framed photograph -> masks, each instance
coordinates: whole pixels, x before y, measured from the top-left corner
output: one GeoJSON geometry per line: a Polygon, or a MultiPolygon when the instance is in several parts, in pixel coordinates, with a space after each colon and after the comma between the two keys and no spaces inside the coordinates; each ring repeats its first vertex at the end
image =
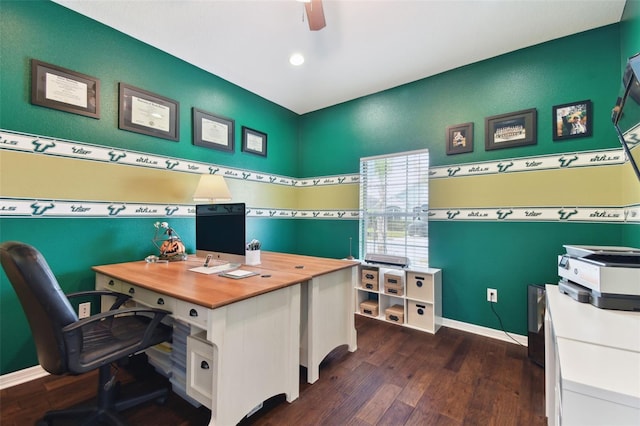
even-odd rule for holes
{"type": "Polygon", "coordinates": [[[556,141],[584,137],[592,135],[592,126],[593,122],[592,109],[592,103],[590,99],[566,104],[554,106],[552,110],[553,112],[553,140],[556,141]]]}
{"type": "Polygon", "coordinates": [[[216,115],[210,113],[196,108],[192,108],[193,124],[193,141],[194,145],[223,151],[234,152],[234,120],[216,115]]]}
{"type": "Polygon", "coordinates": [[[267,156],[267,134],[251,129],[247,127],[243,126],[242,129],[242,151],[251,153],[262,156],[267,156]]]}
{"type": "Polygon", "coordinates": [[[119,87],[119,128],[125,130],[175,141],[179,141],[179,102],[120,82],[119,87]]]}
{"type": "Polygon", "coordinates": [[[449,155],[469,152],[473,152],[473,123],[471,122],[447,127],[446,136],[446,154],[449,155]]]}
{"type": "Polygon", "coordinates": [[[96,78],[37,60],[31,59],[31,103],[33,104],[99,119],[100,115],[100,80],[96,78]]]}
{"type": "Polygon", "coordinates": [[[485,120],[485,150],[491,150],[529,145],[533,145],[537,143],[537,113],[536,109],[529,109],[516,112],[488,117],[485,120]]]}

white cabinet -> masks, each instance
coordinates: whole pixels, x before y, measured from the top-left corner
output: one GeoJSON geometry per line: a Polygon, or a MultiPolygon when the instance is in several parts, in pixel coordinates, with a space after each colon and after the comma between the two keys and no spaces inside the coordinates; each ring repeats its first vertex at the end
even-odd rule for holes
{"type": "Polygon", "coordinates": [[[215,374],[218,370],[217,361],[217,348],[204,338],[204,332],[199,335],[193,335],[187,336],[187,343],[186,382],[186,391],[189,396],[211,409],[211,401],[215,400],[216,386],[215,374]]]}
{"type": "Polygon", "coordinates": [[[364,264],[359,267],[360,271],[360,278],[355,288],[355,310],[357,314],[371,317],[381,320],[395,323],[408,327],[435,334],[442,324],[441,300],[442,274],[441,269],[427,268],[398,268],[364,264]]]}
{"type": "Polygon", "coordinates": [[[545,317],[545,381],[546,413],[549,425],[640,425],[640,312],[633,312],[599,309],[587,303],[580,303],[559,292],[557,285],[546,285],[547,307],[545,317]]]}

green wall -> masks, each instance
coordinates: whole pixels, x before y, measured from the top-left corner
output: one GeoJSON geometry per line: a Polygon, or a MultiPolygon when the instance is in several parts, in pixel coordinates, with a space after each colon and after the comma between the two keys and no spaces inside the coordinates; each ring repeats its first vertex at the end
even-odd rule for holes
{"type": "MultiPolygon", "coordinates": [[[[303,137],[301,175],[312,176],[357,171],[360,157],[429,147],[432,167],[460,163],[470,163],[510,158],[620,147],[609,117],[620,86],[621,67],[619,54],[620,32],[617,24],[528,48],[467,66],[406,85],[302,116],[300,122],[303,137]],[[536,107],[538,111],[538,141],[536,145],[502,150],[484,151],[484,117],[536,107]],[[592,137],[558,142],[552,140],[552,106],[582,99],[591,99],[595,117],[592,137]],[[472,153],[447,156],[444,143],[446,126],[473,121],[475,147],[472,153]],[[575,46],[590,46],[587,55],[575,46]]],[[[526,335],[526,285],[558,282],[556,256],[564,252],[562,244],[625,245],[640,246],[638,226],[623,224],[566,224],[562,223],[452,222],[431,220],[430,225],[430,266],[443,269],[443,314],[446,318],[498,329],[499,324],[486,301],[486,287],[499,289],[499,303],[496,307],[508,331],[526,335]]],[[[509,206],[509,194],[497,194],[477,178],[471,181],[475,191],[487,192],[493,198],[503,198],[507,204],[495,204],[496,208],[509,206]]],[[[545,172],[534,172],[527,177],[528,190],[537,191],[536,183],[545,172]]],[[[554,206],[550,196],[562,192],[563,182],[548,190],[549,201],[531,207],[554,206]]],[[[629,32],[628,48],[640,52],[640,40],[629,32]]],[[[317,223],[302,223],[303,233],[314,234],[317,230],[317,223]]],[[[454,205],[464,204],[464,200],[455,200],[455,194],[450,194],[454,205]]],[[[616,188],[620,182],[611,182],[616,188]]]]}
{"type": "MultiPolygon", "coordinates": [[[[0,128],[21,132],[206,162],[241,169],[254,170],[287,176],[298,176],[298,115],[189,64],[49,1],[1,1],[0,5],[0,128]],[[99,78],[101,82],[101,116],[99,120],[32,105],[30,101],[30,61],[32,57],[99,78]],[[123,82],[177,100],[180,104],[180,143],[118,130],[118,82],[123,82]],[[191,106],[235,119],[235,153],[230,153],[194,146],[191,141],[191,106]],[[268,158],[240,153],[241,129],[243,125],[268,133],[268,158]]],[[[19,240],[35,245],[46,257],[65,292],[93,288],[92,265],[141,259],[156,251],[151,242],[153,217],[143,219],[125,218],[112,219],[24,218],[3,217],[0,221],[0,241],[19,240]]],[[[34,348],[25,318],[5,274],[0,273],[0,375],[37,364],[34,348]]],[[[296,251],[295,223],[291,221],[253,219],[248,221],[248,234],[269,242],[268,250],[296,251]]],[[[45,175],[32,184],[39,186],[40,197],[73,189],[53,187],[61,168],[56,162],[49,170],[24,170],[45,175]]],[[[192,219],[174,218],[170,222],[187,242],[188,250],[193,250],[194,226],[192,219]]],[[[28,180],[29,176],[15,175],[0,182],[1,197],[19,197],[23,194],[8,192],[21,180],[28,180]]],[[[9,168],[13,155],[0,153],[0,168],[9,168]]],[[[77,174],[78,187],[95,177],[89,174],[77,174]]],[[[161,188],[149,187],[149,197],[163,192],[161,188]]],[[[88,187],[83,199],[95,199],[88,187]]],[[[110,185],[109,180],[99,184],[110,185]]],[[[177,197],[169,193],[165,197],[177,197]]],[[[183,201],[170,199],[166,202],[183,201]]]]}
{"type": "MultiPolygon", "coordinates": [[[[628,1],[624,22],[525,49],[322,110],[300,116],[147,45],[48,1],[20,2],[0,1],[0,128],[15,131],[212,163],[229,167],[300,178],[358,173],[359,157],[429,147],[433,167],[455,164],[619,147],[608,117],[620,84],[623,57],[640,50],[638,1],[628,1]],[[95,120],[29,104],[29,61],[32,57],[101,78],[102,90],[102,118],[95,120]],[[180,143],[117,130],[117,82],[124,82],[180,101],[180,143]],[[532,146],[493,151],[484,151],[484,117],[530,108],[538,108],[538,143],[532,146]],[[236,119],[236,152],[227,153],[194,146],[191,142],[191,106],[236,119]],[[595,121],[593,137],[553,143],[551,136],[551,106],[584,99],[593,100],[595,121]],[[471,154],[445,155],[444,133],[447,126],[471,121],[475,123],[475,149],[471,154]],[[269,134],[268,158],[240,153],[240,128],[243,124],[269,134]]],[[[486,302],[486,286],[499,289],[498,310],[508,331],[526,335],[526,285],[557,281],[556,256],[562,252],[562,243],[640,246],[640,225],[599,223],[431,221],[430,226],[430,266],[443,269],[443,311],[446,318],[498,329],[499,325],[486,302]]],[[[153,251],[149,224],[154,218],[75,219],[63,218],[1,218],[0,240],[20,240],[36,245],[44,254],[66,292],[93,287],[91,265],[140,259],[153,251]]],[[[353,254],[357,256],[358,223],[354,220],[253,219],[248,220],[249,234],[267,243],[265,249],[331,257],[347,256],[350,236],[353,240],[353,254]]],[[[0,375],[37,364],[27,324],[3,272],[0,276],[0,375]]],[[[171,222],[186,241],[193,241],[193,220],[175,217],[171,222]]],[[[42,194],[61,192],[44,179],[39,182],[42,194]]],[[[21,193],[9,193],[0,181],[0,197],[20,197],[21,193]]],[[[533,189],[542,171],[526,175],[533,189]]],[[[465,201],[448,194],[451,205],[465,205],[465,201]]],[[[149,188],[154,197],[163,197],[161,188],[149,188]]],[[[50,161],[53,175],[61,161],[50,161]]],[[[473,178],[472,185],[482,185],[485,181],[473,178]]],[[[554,206],[543,198],[540,206],[554,206]]],[[[87,189],[86,200],[94,199],[87,189]]],[[[78,181],[92,178],[78,175],[78,181]]]]}

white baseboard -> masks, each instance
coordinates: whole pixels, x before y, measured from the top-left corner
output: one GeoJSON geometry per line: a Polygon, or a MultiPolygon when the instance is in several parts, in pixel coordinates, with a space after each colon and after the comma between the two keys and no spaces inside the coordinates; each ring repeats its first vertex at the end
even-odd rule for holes
{"type": "Polygon", "coordinates": [[[511,333],[507,336],[504,331],[462,322],[446,318],[442,318],[442,325],[448,327],[495,339],[515,344],[514,340],[526,347],[528,346],[528,337],[511,333]],[[512,340],[509,336],[510,336],[514,339],[512,340]]]}
{"type": "Polygon", "coordinates": [[[27,368],[3,375],[0,376],[0,390],[12,387],[33,380],[49,375],[40,365],[27,368]]]}
{"type": "MultiPolygon", "coordinates": [[[[0,390],[14,386],[43,377],[49,374],[38,365],[17,371],[0,376],[0,390]]],[[[489,328],[445,318],[442,318],[442,325],[448,327],[504,341],[515,344],[513,340],[508,337],[503,331],[489,328]]],[[[528,346],[528,340],[526,336],[509,333],[511,337],[523,346],[528,346]]]]}

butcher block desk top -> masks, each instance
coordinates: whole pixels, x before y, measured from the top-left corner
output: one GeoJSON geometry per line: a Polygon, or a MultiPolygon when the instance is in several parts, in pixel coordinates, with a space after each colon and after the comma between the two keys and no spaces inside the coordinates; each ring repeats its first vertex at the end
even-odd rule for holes
{"type": "Polygon", "coordinates": [[[260,267],[267,269],[288,272],[294,272],[314,277],[326,274],[340,270],[353,267],[359,264],[359,261],[354,261],[317,257],[302,255],[263,251],[261,254],[261,263],[260,267]]]}
{"type": "Polygon", "coordinates": [[[191,256],[185,261],[162,263],[149,263],[141,261],[95,266],[91,268],[96,272],[144,288],[212,309],[217,308],[262,294],[309,280],[311,277],[302,273],[283,272],[242,265],[241,269],[254,271],[260,274],[244,278],[236,279],[219,276],[217,273],[207,275],[188,270],[204,265],[204,259],[191,256]]]}
{"type": "Polygon", "coordinates": [[[204,259],[192,255],[185,261],[162,263],[149,263],[141,261],[96,266],[92,267],[94,271],[122,281],[212,309],[292,285],[308,281],[316,276],[355,266],[356,262],[270,252],[261,252],[261,265],[253,266],[241,265],[241,269],[257,272],[257,275],[239,279],[234,279],[220,276],[216,273],[207,275],[188,270],[204,265],[204,259]]]}

